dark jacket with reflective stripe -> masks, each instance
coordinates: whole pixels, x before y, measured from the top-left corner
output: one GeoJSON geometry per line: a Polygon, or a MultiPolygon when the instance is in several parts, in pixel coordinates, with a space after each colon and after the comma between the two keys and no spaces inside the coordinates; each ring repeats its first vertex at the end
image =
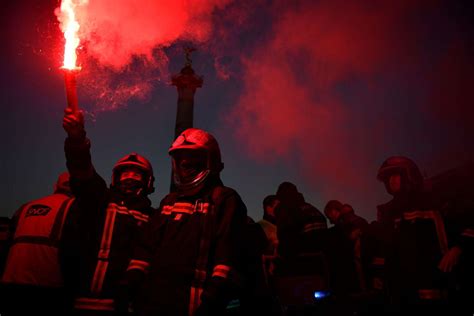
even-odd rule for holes
{"type": "Polygon", "coordinates": [[[58,288],[63,286],[63,277],[61,272],[58,254],[58,248],[63,228],[63,224],[73,200],[70,196],[58,193],[27,203],[16,212],[13,218],[12,230],[13,228],[11,243],[5,268],[2,278],[3,283],[53,288],[58,288]]]}
{"type": "Polygon", "coordinates": [[[327,222],[325,217],[317,208],[307,202],[290,201],[280,203],[275,211],[276,217],[279,255],[286,257],[293,257],[303,253],[310,253],[322,251],[324,245],[327,232],[327,222]]]}
{"type": "Polygon", "coordinates": [[[362,263],[365,275],[368,290],[386,291],[388,287],[387,270],[387,258],[393,249],[394,236],[394,226],[395,220],[399,215],[400,210],[395,200],[392,200],[384,204],[377,206],[377,220],[369,224],[362,236],[361,245],[361,251],[362,263]]]}
{"type": "Polygon", "coordinates": [[[123,276],[131,257],[139,233],[148,221],[148,217],[152,212],[151,203],[149,199],[143,196],[125,197],[107,187],[104,180],[96,173],[92,165],[90,154],[90,141],[86,138],[76,140],[67,138],[65,145],[65,150],[68,168],[71,175],[70,185],[73,193],[77,198],[77,210],[70,213],[65,223],[63,240],[61,246],[61,255],[65,272],[66,283],[69,289],[74,292],[76,299],[75,308],[80,309],[112,310],[114,305],[113,300],[117,283],[123,276]]]}
{"type": "Polygon", "coordinates": [[[151,315],[158,312],[162,315],[186,315],[199,306],[201,298],[208,309],[212,305],[225,307],[230,294],[229,290],[238,282],[236,276],[241,266],[239,261],[242,257],[242,248],[245,242],[244,235],[246,227],[246,208],[236,191],[218,184],[211,184],[195,197],[182,197],[174,193],[167,195],[160,204],[160,213],[156,213],[152,218],[142,242],[138,248],[129,268],[129,275],[139,272],[148,274],[140,310],[142,315],[151,315]],[[197,281],[197,267],[205,263],[204,271],[201,272],[202,282],[197,281]],[[210,225],[204,228],[203,223],[208,219],[213,207],[214,216],[210,225]],[[208,255],[202,258],[203,246],[207,242],[209,247],[208,255]],[[220,186],[219,196],[214,199],[211,197],[216,187],[220,186]]]}
{"type": "Polygon", "coordinates": [[[374,221],[369,224],[361,237],[361,256],[367,288],[369,290],[381,291],[387,288],[386,269],[386,260],[393,233],[393,229],[387,225],[384,226],[380,221],[374,221]]]}
{"type": "Polygon", "coordinates": [[[449,274],[441,272],[438,267],[443,256],[454,246],[459,245],[459,238],[461,232],[451,219],[448,213],[443,213],[434,205],[429,197],[422,194],[418,194],[398,201],[392,205],[398,207],[391,212],[396,215],[394,222],[394,230],[392,246],[392,250],[387,259],[388,268],[390,272],[390,284],[393,289],[391,293],[400,293],[406,298],[420,299],[427,298],[440,298],[440,290],[448,289],[449,274]]]}

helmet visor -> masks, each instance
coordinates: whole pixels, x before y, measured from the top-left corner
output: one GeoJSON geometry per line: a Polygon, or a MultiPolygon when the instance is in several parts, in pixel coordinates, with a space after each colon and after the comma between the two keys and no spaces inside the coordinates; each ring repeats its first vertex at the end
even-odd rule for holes
{"type": "Polygon", "coordinates": [[[208,163],[207,154],[205,151],[197,150],[191,150],[183,149],[175,151],[172,155],[175,178],[180,184],[188,184],[194,182],[199,175],[208,170],[208,163]]]}

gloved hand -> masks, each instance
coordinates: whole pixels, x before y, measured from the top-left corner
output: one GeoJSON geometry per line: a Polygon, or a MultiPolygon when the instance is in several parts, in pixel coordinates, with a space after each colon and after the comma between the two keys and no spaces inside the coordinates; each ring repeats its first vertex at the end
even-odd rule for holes
{"type": "Polygon", "coordinates": [[[226,309],[227,305],[230,300],[230,296],[229,289],[224,278],[216,277],[212,277],[208,285],[201,295],[201,303],[196,310],[194,316],[219,316],[223,315],[226,309]]]}
{"type": "Polygon", "coordinates": [[[84,118],[82,111],[75,112],[68,108],[66,108],[65,113],[63,120],[63,127],[66,132],[70,138],[79,139],[85,137],[84,118]]]}

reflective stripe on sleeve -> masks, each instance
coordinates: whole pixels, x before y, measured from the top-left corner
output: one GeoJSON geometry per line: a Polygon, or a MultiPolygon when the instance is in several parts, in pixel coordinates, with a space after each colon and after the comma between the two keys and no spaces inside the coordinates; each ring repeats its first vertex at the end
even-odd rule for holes
{"type": "Polygon", "coordinates": [[[203,291],[203,288],[191,287],[190,297],[189,308],[188,312],[190,316],[194,315],[196,310],[199,306],[201,303],[201,295],[203,291]]]}
{"type": "Polygon", "coordinates": [[[321,223],[318,222],[314,223],[308,224],[304,226],[303,230],[305,233],[308,232],[315,230],[327,229],[327,227],[326,223],[321,223]]]}
{"type": "Polygon", "coordinates": [[[200,213],[206,214],[208,212],[209,208],[209,203],[198,203],[194,204],[185,202],[177,202],[173,205],[166,205],[162,207],[162,209],[161,214],[165,215],[169,215],[173,213],[190,214],[194,214],[195,212],[200,213]]]}
{"type": "Polygon", "coordinates": [[[217,277],[227,278],[231,269],[229,266],[225,265],[216,265],[213,270],[212,277],[218,276],[217,277]]]}
{"type": "Polygon", "coordinates": [[[145,273],[147,273],[149,269],[150,265],[151,264],[145,261],[132,259],[129,264],[127,271],[133,270],[135,269],[143,271],[145,273]]]}
{"type": "Polygon", "coordinates": [[[101,292],[108,266],[108,261],[104,261],[99,259],[96,268],[91,286],[91,292],[98,295],[101,292]]]}
{"type": "Polygon", "coordinates": [[[112,299],[104,299],[84,298],[77,298],[74,302],[74,309],[89,310],[111,311],[114,311],[114,300],[112,299]]]}
{"type": "Polygon", "coordinates": [[[372,264],[375,265],[384,265],[385,263],[385,259],[382,257],[374,257],[372,261],[372,264]]]}
{"type": "Polygon", "coordinates": [[[465,229],[462,233],[461,235],[464,237],[474,238],[474,229],[465,229]]]}
{"type": "Polygon", "coordinates": [[[444,222],[441,215],[438,211],[434,211],[416,211],[408,212],[403,214],[403,218],[408,221],[416,219],[430,219],[434,222],[436,231],[437,232],[441,253],[444,254],[448,251],[448,247],[447,236],[445,230],[444,222]]]}
{"type": "Polygon", "coordinates": [[[107,213],[101,241],[100,248],[98,255],[98,259],[95,271],[91,285],[91,292],[96,295],[100,294],[104,281],[108,266],[108,261],[112,240],[115,223],[117,205],[113,203],[110,203],[106,211],[107,213]]]}
{"type": "Polygon", "coordinates": [[[418,292],[419,298],[423,300],[439,300],[446,297],[446,293],[438,289],[419,289],[418,292]]]}

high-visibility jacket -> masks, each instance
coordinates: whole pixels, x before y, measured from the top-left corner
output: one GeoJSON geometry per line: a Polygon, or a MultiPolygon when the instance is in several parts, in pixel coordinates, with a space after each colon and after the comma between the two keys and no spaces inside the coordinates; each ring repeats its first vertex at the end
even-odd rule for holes
{"type": "Polygon", "coordinates": [[[4,272],[2,278],[2,283],[16,284],[43,287],[59,287],[63,286],[63,280],[58,255],[58,248],[60,239],[62,234],[63,224],[70,207],[75,199],[63,194],[57,193],[40,199],[32,201],[26,204],[17,211],[14,216],[14,232],[11,247],[10,247],[4,272]]]}

